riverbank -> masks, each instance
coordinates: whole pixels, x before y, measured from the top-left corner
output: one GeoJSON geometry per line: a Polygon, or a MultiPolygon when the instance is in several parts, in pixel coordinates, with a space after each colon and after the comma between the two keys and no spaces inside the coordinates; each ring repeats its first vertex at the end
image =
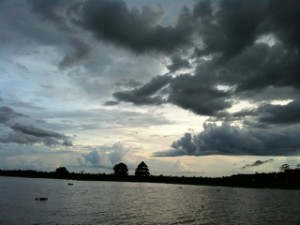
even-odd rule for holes
{"type": "Polygon", "coordinates": [[[224,177],[213,178],[209,177],[187,177],[165,176],[162,175],[158,176],[149,176],[145,177],[131,176],[125,176],[121,177],[113,175],[101,174],[75,173],[60,174],[55,172],[45,172],[29,170],[0,170],[0,176],[22,177],[37,178],[62,179],[71,180],[96,181],[136,182],[159,183],[190,185],[197,185],[220,186],[238,187],[257,188],[265,188],[288,189],[300,189],[300,170],[287,170],[283,172],[275,173],[267,173],[245,174],[240,174],[224,177]]]}

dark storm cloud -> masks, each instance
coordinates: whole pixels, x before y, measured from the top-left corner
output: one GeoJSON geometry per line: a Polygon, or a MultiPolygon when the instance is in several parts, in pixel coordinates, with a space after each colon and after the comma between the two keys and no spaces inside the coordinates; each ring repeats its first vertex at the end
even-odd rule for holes
{"type": "MultiPolygon", "coordinates": [[[[239,1],[228,0],[213,4],[209,1],[202,1],[195,5],[193,16],[196,20],[198,33],[203,42],[203,46],[198,49],[198,55],[195,59],[198,64],[194,74],[184,74],[171,78],[165,86],[164,93],[165,103],[171,103],[200,115],[212,116],[221,119],[229,108],[237,101],[242,100],[250,101],[255,104],[264,101],[278,100],[271,97],[278,96],[282,99],[295,99],[299,95],[300,79],[300,56],[299,51],[300,41],[298,28],[300,4],[293,1],[251,1],[243,0],[239,1]],[[227,90],[218,88],[218,86],[225,86],[227,90]]],[[[276,112],[270,113],[266,106],[256,110],[248,111],[248,116],[253,116],[261,122],[272,122],[276,123],[284,119],[284,113],[288,114],[294,105],[293,111],[298,112],[298,104],[293,103],[282,107],[272,107],[276,112]]],[[[161,98],[149,100],[150,95],[139,95],[137,91],[150,83],[146,83],[138,88],[115,94],[118,100],[132,102],[136,104],[153,104],[153,102],[160,102],[161,98]]],[[[174,71],[182,67],[182,60],[174,60],[169,69],[174,71]]],[[[286,118],[287,123],[298,122],[297,115],[292,114],[291,118],[286,118]]],[[[231,114],[232,117],[236,116],[241,120],[241,113],[231,114]]],[[[152,92],[151,96],[159,96],[158,92],[152,92]]]]}
{"type": "Polygon", "coordinates": [[[209,1],[197,4],[194,10],[194,16],[201,18],[199,24],[199,32],[204,42],[205,47],[201,54],[216,53],[220,53],[224,58],[228,59],[239,53],[249,46],[251,46],[258,36],[264,34],[272,33],[279,37],[286,44],[299,47],[300,33],[298,28],[300,17],[298,12],[300,8],[300,3],[292,0],[285,1],[275,0],[255,0],[251,1],[243,0],[238,1],[232,0],[222,0],[218,6],[219,10],[215,10],[212,14],[211,6],[209,1]]]}
{"type": "Polygon", "coordinates": [[[291,102],[286,105],[272,105],[270,104],[264,105],[258,108],[256,114],[258,115],[260,124],[261,123],[268,124],[291,124],[300,123],[300,101],[296,99],[296,101],[291,102]]]}
{"type": "Polygon", "coordinates": [[[194,9],[193,14],[195,17],[199,17],[199,16],[203,18],[208,17],[206,16],[211,16],[213,11],[212,9],[211,2],[210,0],[206,0],[202,1],[198,1],[195,6],[194,9]]]}
{"type": "Polygon", "coordinates": [[[279,37],[283,42],[292,46],[297,46],[298,50],[300,46],[300,32],[298,28],[299,27],[300,15],[299,16],[300,3],[299,1],[289,0],[283,2],[279,0],[268,0],[269,6],[268,10],[269,16],[269,22],[267,28],[274,30],[279,37]]]}
{"type": "Polygon", "coordinates": [[[194,10],[194,16],[200,16],[199,29],[199,33],[205,45],[204,49],[200,51],[200,55],[204,55],[214,53],[218,53],[225,59],[239,53],[247,46],[252,44],[256,37],[258,27],[263,19],[265,11],[265,1],[258,0],[250,1],[240,0],[242,1],[226,0],[219,3],[218,7],[220,9],[213,13],[211,11],[210,1],[200,4],[198,4],[194,10]]]}
{"type": "Polygon", "coordinates": [[[171,145],[172,149],[167,151],[162,151],[154,153],[154,156],[161,157],[172,156],[195,155],[193,156],[216,155],[270,155],[274,156],[287,155],[300,155],[300,132],[299,127],[279,131],[277,130],[267,130],[251,128],[241,128],[229,125],[229,124],[224,123],[220,126],[213,124],[204,124],[204,130],[197,135],[193,135],[187,132],[183,137],[176,141],[171,145]]]}
{"type": "Polygon", "coordinates": [[[165,103],[171,103],[185,109],[187,109],[201,115],[209,115],[211,116],[216,115],[220,112],[230,107],[231,103],[228,99],[230,92],[218,90],[212,82],[205,79],[205,77],[195,76],[188,74],[183,74],[174,78],[167,76],[159,76],[154,78],[149,82],[135,89],[127,91],[122,91],[114,93],[114,97],[121,101],[131,102],[137,105],[149,105],[165,103]]]}
{"type": "Polygon", "coordinates": [[[178,70],[183,69],[189,68],[191,67],[190,62],[186,59],[184,59],[178,55],[174,55],[176,56],[173,56],[171,60],[172,60],[172,63],[166,67],[168,68],[170,72],[174,72],[178,70]]]}
{"type": "Polygon", "coordinates": [[[163,13],[162,9],[156,9],[145,6],[141,11],[135,8],[129,9],[124,1],[118,0],[104,1],[86,0],[80,9],[80,17],[76,23],[87,30],[92,32],[96,37],[130,49],[139,53],[151,51],[166,52],[170,52],[175,50],[180,47],[185,46],[190,44],[190,37],[193,31],[192,24],[193,20],[188,8],[183,9],[175,26],[162,26],[158,24],[158,22],[163,13]]]}
{"type": "Polygon", "coordinates": [[[259,43],[249,47],[237,56],[226,63],[217,66],[216,71],[220,76],[218,80],[231,85],[236,85],[238,94],[244,94],[241,92],[250,91],[256,91],[260,89],[264,89],[272,86],[277,87],[283,87],[290,86],[298,89],[300,86],[300,81],[297,75],[300,71],[299,61],[300,59],[299,55],[296,51],[286,48],[281,41],[273,46],[269,46],[266,44],[259,43]]]}
{"type": "Polygon", "coordinates": [[[184,74],[177,77],[173,79],[169,84],[169,93],[168,102],[172,103],[182,108],[187,109],[197,114],[213,116],[226,109],[231,106],[229,99],[230,93],[225,91],[219,90],[215,87],[215,84],[213,84],[204,77],[198,76],[192,76],[188,74],[184,74]]]}
{"type": "Polygon", "coordinates": [[[274,161],[273,159],[270,159],[266,160],[258,160],[252,163],[253,164],[248,164],[240,168],[243,169],[250,168],[259,166],[264,164],[269,163],[274,161]]]}
{"type": "Polygon", "coordinates": [[[167,85],[171,77],[165,76],[158,76],[154,78],[151,81],[140,87],[133,90],[116,92],[114,93],[114,97],[121,101],[131,102],[137,105],[151,105],[160,104],[164,101],[162,97],[163,96],[156,95],[154,94],[159,94],[158,92],[167,85]]]}
{"type": "Polygon", "coordinates": [[[231,114],[227,113],[223,113],[223,119],[226,119],[227,121],[236,120],[244,120],[244,123],[250,125],[258,127],[264,127],[266,128],[270,126],[287,126],[300,123],[300,102],[298,98],[286,104],[273,104],[265,103],[261,104],[255,109],[242,110],[236,113],[231,114]]]}
{"type": "Polygon", "coordinates": [[[187,153],[192,155],[196,152],[197,148],[195,144],[193,142],[193,138],[192,134],[188,133],[185,133],[183,137],[182,137],[178,140],[172,143],[171,147],[175,149],[184,149],[187,153]]]}
{"type": "Polygon", "coordinates": [[[0,142],[5,143],[31,144],[40,143],[51,146],[52,145],[65,145],[67,146],[72,145],[71,138],[62,134],[52,131],[37,127],[37,121],[32,120],[31,118],[23,114],[16,112],[12,109],[4,106],[0,108],[0,133],[1,135],[0,142]]]}

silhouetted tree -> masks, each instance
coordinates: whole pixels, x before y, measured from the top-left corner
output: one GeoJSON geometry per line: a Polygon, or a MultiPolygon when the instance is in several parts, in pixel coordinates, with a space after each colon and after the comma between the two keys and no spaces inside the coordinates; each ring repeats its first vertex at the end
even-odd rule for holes
{"type": "Polygon", "coordinates": [[[149,170],[147,165],[142,161],[137,167],[135,171],[135,175],[138,176],[148,176],[150,175],[149,170]]]}
{"type": "Polygon", "coordinates": [[[113,167],[114,173],[117,176],[128,176],[128,169],[127,165],[121,162],[113,167]]]}
{"type": "Polygon", "coordinates": [[[64,167],[60,167],[56,169],[55,173],[58,175],[69,175],[69,171],[64,167]]]}

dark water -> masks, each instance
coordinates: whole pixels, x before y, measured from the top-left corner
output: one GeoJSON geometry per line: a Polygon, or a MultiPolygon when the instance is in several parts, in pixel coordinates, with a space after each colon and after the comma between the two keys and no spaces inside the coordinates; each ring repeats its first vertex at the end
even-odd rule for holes
{"type": "Polygon", "coordinates": [[[249,225],[300,225],[300,191],[259,189],[251,189],[179,185],[135,183],[101,182],[72,181],[73,187],[67,184],[71,181],[61,180],[18,178],[0,177],[0,224],[30,225],[37,224],[57,225],[102,224],[207,224],[229,225],[234,224],[249,225]],[[48,197],[48,201],[42,202],[33,199],[44,196],[48,197]]]}

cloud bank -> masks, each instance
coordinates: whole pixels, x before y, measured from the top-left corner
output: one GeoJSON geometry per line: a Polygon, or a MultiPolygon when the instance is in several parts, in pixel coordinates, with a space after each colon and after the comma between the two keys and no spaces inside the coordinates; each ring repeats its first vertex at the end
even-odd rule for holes
{"type": "Polygon", "coordinates": [[[5,143],[30,144],[43,144],[49,146],[61,145],[68,146],[72,145],[71,138],[65,135],[38,127],[38,121],[35,121],[28,116],[21,113],[15,111],[9,107],[4,106],[0,108],[0,142],[5,143]]]}
{"type": "Polygon", "coordinates": [[[194,156],[217,155],[242,155],[271,156],[285,156],[300,155],[300,132],[298,128],[293,130],[267,130],[256,128],[241,128],[230,125],[224,122],[221,126],[214,124],[204,124],[204,130],[195,136],[190,133],[184,134],[181,138],[173,143],[170,150],[156,152],[153,155],[157,157],[176,156],[182,156],[187,155],[194,156]]]}
{"type": "Polygon", "coordinates": [[[88,0],[83,3],[76,13],[79,15],[76,21],[81,27],[91,32],[95,37],[112,43],[119,46],[125,47],[137,53],[142,53],[150,51],[165,52],[172,52],[178,48],[189,44],[191,35],[193,30],[192,25],[193,18],[192,17],[187,9],[183,9],[178,19],[177,23],[173,26],[163,26],[158,23],[164,12],[160,7],[156,8],[145,6],[140,12],[137,8],[129,9],[124,1],[119,0],[107,1],[88,0]]]}
{"type": "Polygon", "coordinates": [[[117,143],[111,146],[104,146],[93,147],[91,148],[95,148],[88,153],[82,154],[82,156],[79,160],[79,164],[82,165],[92,167],[108,169],[112,169],[113,166],[118,163],[121,162],[128,151],[121,143],[117,143]]]}

